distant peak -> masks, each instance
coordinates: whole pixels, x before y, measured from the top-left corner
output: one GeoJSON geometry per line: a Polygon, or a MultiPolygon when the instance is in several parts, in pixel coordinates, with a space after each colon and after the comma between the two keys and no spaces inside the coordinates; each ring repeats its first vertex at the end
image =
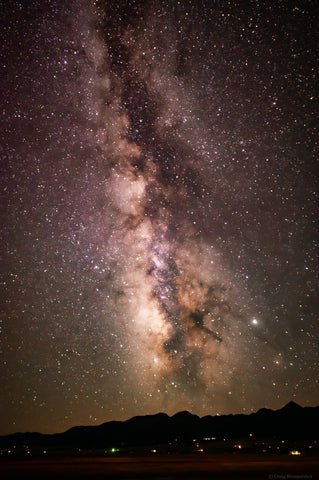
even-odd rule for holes
{"type": "Polygon", "coordinates": [[[180,412],[179,412],[172,416],[171,418],[174,419],[184,419],[189,418],[187,419],[194,418],[200,418],[196,415],[193,415],[193,414],[185,410],[180,412]]]}
{"type": "Polygon", "coordinates": [[[281,410],[282,411],[294,411],[302,409],[302,407],[298,404],[293,401],[291,401],[285,405],[281,410]]]}
{"type": "Polygon", "coordinates": [[[185,410],[178,412],[177,413],[173,415],[174,416],[172,417],[181,416],[184,415],[182,416],[188,415],[188,416],[192,415],[191,413],[185,410]]]}

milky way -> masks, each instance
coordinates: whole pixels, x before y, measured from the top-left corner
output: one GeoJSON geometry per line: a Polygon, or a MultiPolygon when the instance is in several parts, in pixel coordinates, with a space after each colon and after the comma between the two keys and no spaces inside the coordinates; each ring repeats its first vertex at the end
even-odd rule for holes
{"type": "Polygon", "coordinates": [[[318,34],[313,3],[217,1],[132,1],[108,2],[83,0],[40,2],[4,1],[5,39],[2,55],[2,129],[3,215],[4,314],[1,321],[2,362],[1,429],[4,433],[20,430],[61,431],[73,425],[95,423],[161,411],[171,414],[186,408],[196,414],[248,413],[262,407],[278,408],[292,399],[305,405],[319,403],[316,285],[317,276],[316,189],[315,163],[318,152],[316,53],[318,34]]]}

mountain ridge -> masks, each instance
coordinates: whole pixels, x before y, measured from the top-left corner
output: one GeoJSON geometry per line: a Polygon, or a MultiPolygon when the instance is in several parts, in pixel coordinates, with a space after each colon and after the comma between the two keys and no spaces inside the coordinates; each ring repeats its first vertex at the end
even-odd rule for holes
{"type": "Polygon", "coordinates": [[[61,433],[49,434],[42,434],[38,432],[19,432],[4,436],[0,436],[0,447],[16,444],[63,446],[71,446],[96,448],[115,444],[119,445],[134,446],[146,444],[150,445],[169,442],[173,439],[177,441],[191,441],[195,437],[218,437],[238,438],[252,433],[258,437],[270,437],[278,435],[289,438],[315,438],[319,429],[319,407],[302,407],[294,402],[290,402],[280,409],[274,410],[263,408],[252,414],[218,415],[200,417],[184,410],[170,416],[162,412],[152,415],[136,416],[124,421],[110,421],[99,425],[75,426],[61,433]]]}

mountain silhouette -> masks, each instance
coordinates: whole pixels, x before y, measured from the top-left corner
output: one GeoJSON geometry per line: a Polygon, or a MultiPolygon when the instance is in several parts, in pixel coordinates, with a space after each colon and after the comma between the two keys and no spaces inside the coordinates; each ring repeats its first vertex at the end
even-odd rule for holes
{"type": "Polygon", "coordinates": [[[286,412],[292,413],[296,413],[296,414],[301,411],[299,410],[303,408],[302,407],[296,403],[292,401],[291,401],[283,407],[280,411],[283,412],[288,413],[286,412]]]}
{"type": "Polygon", "coordinates": [[[234,415],[206,416],[201,418],[186,411],[179,412],[171,417],[164,413],[159,413],[154,415],[136,416],[126,421],[112,421],[96,426],[75,426],[63,433],[54,434],[26,433],[18,433],[0,437],[0,448],[6,448],[25,445],[61,448],[108,448],[116,446],[127,447],[133,447],[183,443],[190,443],[197,439],[214,437],[214,439],[235,439],[253,436],[257,438],[277,438],[302,441],[310,441],[317,438],[319,429],[319,407],[302,407],[292,401],[277,411],[264,408],[249,415],[234,415]]]}

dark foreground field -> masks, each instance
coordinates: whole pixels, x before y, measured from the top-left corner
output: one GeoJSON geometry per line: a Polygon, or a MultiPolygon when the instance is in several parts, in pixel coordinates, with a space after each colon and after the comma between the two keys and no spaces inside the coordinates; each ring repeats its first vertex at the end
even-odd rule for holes
{"type": "Polygon", "coordinates": [[[311,457],[270,456],[254,455],[225,455],[215,456],[203,456],[133,457],[99,458],[68,458],[29,460],[4,461],[0,463],[0,477],[4,480],[10,479],[29,480],[56,479],[60,480],[67,479],[116,479],[121,480],[140,479],[167,480],[183,478],[196,480],[211,479],[269,479],[277,480],[282,479],[286,480],[293,479],[314,479],[319,478],[319,458],[311,457]]]}

